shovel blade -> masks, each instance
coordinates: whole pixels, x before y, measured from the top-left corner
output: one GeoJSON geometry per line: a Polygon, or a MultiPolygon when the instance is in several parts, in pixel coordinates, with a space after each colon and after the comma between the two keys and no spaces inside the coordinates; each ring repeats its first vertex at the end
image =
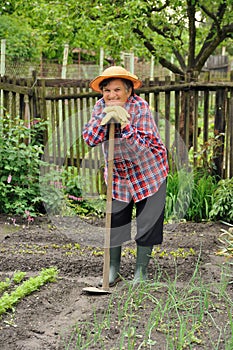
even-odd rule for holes
{"type": "Polygon", "coordinates": [[[82,289],[83,292],[91,294],[111,294],[111,291],[110,290],[106,290],[101,288],[95,287],[86,287],[82,289]]]}

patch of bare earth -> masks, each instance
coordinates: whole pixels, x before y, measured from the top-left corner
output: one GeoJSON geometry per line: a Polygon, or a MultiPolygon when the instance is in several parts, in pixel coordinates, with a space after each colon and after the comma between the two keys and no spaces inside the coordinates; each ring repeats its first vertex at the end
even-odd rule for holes
{"type": "MultiPolygon", "coordinates": [[[[45,285],[41,289],[26,297],[16,305],[15,309],[3,315],[0,320],[0,350],[55,350],[67,349],[70,341],[70,349],[76,349],[75,326],[85,321],[94,322],[94,315],[101,319],[111,298],[115,298],[127,288],[125,282],[121,281],[116,287],[112,288],[112,294],[102,295],[90,295],[82,292],[85,286],[96,286],[102,276],[103,260],[102,250],[104,227],[104,221],[92,222],[84,221],[77,218],[42,218],[29,225],[23,222],[16,226],[7,217],[0,217],[0,280],[10,277],[17,270],[27,272],[26,277],[38,274],[41,269],[56,266],[59,271],[59,276],[56,282],[45,285]]],[[[177,279],[177,284],[181,288],[187,283],[193,274],[198,260],[200,264],[200,272],[206,283],[219,282],[225,258],[216,255],[219,245],[218,237],[221,233],[222,223],[181,223],[179,224],[167,224],[164,228],[164,242],[160,250],[168,253],[151,260],[149,267],[149,274],[151,281],[160,270],[171,280],[177,279]],[[178,257],[175,260],[169,252],[176,250],[183,247],[186,252],[191,248],[197,253],[193,255],[189,254],[186,258],[178,257]]],[[[129,253],[130,248],[136,248],[133,240],[124,247],[126,253],[122,256],[121,271],[122,277],[127,281],[133,278],[135,256],[129,253]]],[[[114,310],[112,314],[112,327],[105,331],[104,338],[105,349],[119,349],[117,346],[121,331],[114,322],[118,311],[114,310]]],[[[225,310],[216,311],[214,316],[219,328],[229,320],[229,316],[225,310]]],[[[158,331],[155,350],[166,350],[164,334],[158,331]]],[[[143,335],[147,319],[143,310],[137,325],[137,333],[143,335]]],[[[193,349],[211,349],[208,336],[203,334],[203,340],[200,344],[196,344],[193,349]]],[[[233,297],[232,285],[228,284],[228,292],[233,297]]],[[[103,349],[103,344],[95,347],[89,347],[93,350],[103,349]]],[[[147,308],[154,307],[148,300],[147,308]]],[[[216,331],[216,339],[220,335],[216,331]]],[[[165,287],[162,294],[166,293],[165,287]]]]}

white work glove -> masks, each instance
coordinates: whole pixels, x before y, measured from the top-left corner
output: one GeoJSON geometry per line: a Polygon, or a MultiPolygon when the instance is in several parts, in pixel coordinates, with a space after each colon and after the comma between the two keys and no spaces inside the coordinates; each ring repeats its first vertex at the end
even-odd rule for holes
{"type": "Polygon", "coordinates": [[[123,107],[119,106],[108,106],[102,111],[106,113],[106,116],[102,119],[101,124],[101,125],[105,125],[109,123],[111,119],[114,119],[114,121],[121,124],[121,128],[123,128],[127,125],[129,124],[130,115],[128,113],[123,107]]]}

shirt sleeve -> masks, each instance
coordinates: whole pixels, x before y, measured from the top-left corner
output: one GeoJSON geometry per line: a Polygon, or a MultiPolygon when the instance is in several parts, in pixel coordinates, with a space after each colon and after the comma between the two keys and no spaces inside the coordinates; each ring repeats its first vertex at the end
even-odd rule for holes
{"type": "Polygon", "coordinates": [[[122,131],[122,138],[126,139],[129,147],[134,149],[134,152],[144,152],[149,149],[155,154],[160,151],[165,149],[164,145],[159,134],[158,129],[153,118],[148,105],[147,102],[141,99],[140,101],[133,105],[129,107],[128,111],[131,116],[131,124],[126,125],[126,126],[122,131]]]}
{"type": "Polygon", "coordinates": [[[91,118],[88,123],[86,123],[83,129],[83,138],[86,143],[90,146],[93,147],[104,141],[106,134],[107,130],[107,126],[101,126],[100,124],[102,120],[103,116],[103,112],[104,106],[102,99],[96,103],[92,112],[91,118]]]}

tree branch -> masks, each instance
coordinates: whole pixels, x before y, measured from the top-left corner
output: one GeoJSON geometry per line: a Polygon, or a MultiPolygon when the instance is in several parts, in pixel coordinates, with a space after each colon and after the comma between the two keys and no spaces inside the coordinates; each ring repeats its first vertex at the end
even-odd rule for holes
{"type": "MultiPolygon", "coordinates": [[[[215,41],[216,34],[217,32],[217,36],[219,36],[221,31],[221,25],[222,19],[225,13],[226,9],[226,5],[225,0],[224,1],[224,2],[220,4],[216,16],[213,15],[213,13],[209,13],[209,12],[204,6],[200,6],[200,7],[209,18],[213,19],[213,22],[208,35],[207,36],[199,53],[196,58],[196,62],[201,61],[202,61],[201,57],[211,44],[212,41],[215,41]]],[[[221,42],[223,39],[220,41],[221,42]]]]}
{"type": "Polygon", "coordinates": [[[187,0],[187,7],[188,21],[189,27],[188,25],[189,35],[189,41],[188,60],[188,69],[193,68],[195,59],[195,55],[196,39],[196,33],[195,20],[195,16],[196,10],[192,0],[187,0]]]}
{"type": "MultiPolygon", "coordinates": [[[[182,70],[177,66],[173,64],[169,61],[162,57],[161,58],[158,54],[158,60],[161,65],[166,68],[173,72],[174,74],[178,74],[182,75],[184,74],[182,70]]],[[[133,28],[133,32],[138,35],[141,39],[143,39],[145,47],[150,51],[152,55],[156,55],[157,54],[156,49],[146,37],[142,31],[138,28],[133,28]]]]}
{"type": "Polygon", "coordinates": [[[202,55],[199,56],[197,60],[196,58],[196,67],[198,71],[202,71],[201,70],[205,63],[208,58],[211,54],[218,46],[223,40],[229,37],[233,37],[233,22],[232,24],[224,26],[218,34],[218,36],[210,42],[208,46],[206,46],[204,51],[202,51],[202,55]]]}
{"type": "Polygon", "coordinates": [[[173,48],[173,52],[179,63],[181,68],[182,68],[183,71],[185,71],[186,67],[186,65],[183,57],[178,50],[174,49],[173,48]]]}

